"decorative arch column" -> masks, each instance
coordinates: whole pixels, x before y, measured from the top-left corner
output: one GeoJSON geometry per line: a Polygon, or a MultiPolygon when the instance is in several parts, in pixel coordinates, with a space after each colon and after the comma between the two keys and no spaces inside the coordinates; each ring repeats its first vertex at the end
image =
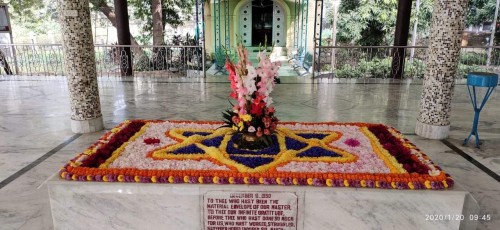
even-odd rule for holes
{"type": "Polygon", "coordinates": [[[431,139],[443,139],[447,138],[449,134],[450,124],[451,103],[461,46],[461,39],[464,28],[468,0],[435,0],[432,21],[431,31],[426,63],[426,67],[418,117],[416,126],[415,133],[420,136],[431,139]]]}
{"type": "Polygon", "coordinates": [[[63,40],[63,49],[65,64],[65,68],[68,84],[71,108],[71,127],[73,132],[78,133],[86,133],[99,131],[103,129],[103,120],[101,112],[96,70],[95,53],[92,34],[89,4],[89,0],[59,0],[58,7],[63,40]]]}

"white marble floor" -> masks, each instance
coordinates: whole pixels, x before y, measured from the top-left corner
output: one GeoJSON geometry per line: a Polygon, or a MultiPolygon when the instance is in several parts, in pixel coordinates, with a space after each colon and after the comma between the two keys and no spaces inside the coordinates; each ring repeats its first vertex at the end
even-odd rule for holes
{"type": "MultiPolygon", "coordinates": [[[[43,182],[57,171],[67,161],[96,140],[104,132],[74,136],[70,129],[69,103],[66,82],[56,78],[16,81],[0,77],[0,158],[0,229],[52,229],[50,209],[46,187],[43,182]],[[31,164],[36,166],[20,170],[31,164]],[[77,139],[64,143],[73,137],[77,139]]],[[[440,141],[431,141],[412,135],[418,111],[421,85],[404,83],[398,84],[316,84],[309,80],[290,78],[282,80],[286,83],[278,85],[274,94],[279,118],[284,121],[358,121],[387,123],[406,133],[411,140],[454,177],[457,185],[471,192],[480,205],[481,214],[490,214],[492,220],[479,222],[479,229],[497,229],[500,224],[500,183],[440,141]]],[[[220,112],[228,106],[227,96],[230,89],[224,80],[216,79],[199,80],[185,79],[142,81],[118,81],[105,78],[100,81],[101,102],[106,128],[110,128],[125,119],[169,119],[220,120],[220,112]]],[[[473,148],[473,143],[469,143],[469,147],[462,147],[461,143],[471,130],[473,114],[465,85],[457,85],[453,102],[451,135],[448,141],[496,174],[500,174],[500,118],[500,91],[495,92],[481,115],[479,132],[485,143],[480,150],[473,148]]]]}

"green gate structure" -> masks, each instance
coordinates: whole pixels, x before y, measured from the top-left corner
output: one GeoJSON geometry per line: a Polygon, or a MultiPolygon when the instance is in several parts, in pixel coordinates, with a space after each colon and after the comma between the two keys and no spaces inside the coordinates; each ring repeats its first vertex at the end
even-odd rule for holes
{"type": "Polygon", "coordinates": [[[205,61],[206,56],[205,41],[205,34],[204,15],[204,0],[196,0],[196,45],[201,48],[196,50],[201,53],[197,56],[199,57],[201,55],[201,58],[198,58],[198,64],[199,68],[203,71],[203,76],[206,77],[205,65],[206,59],[205,61]]]}
{"type": "Polygon", "coordinates": [[[315,7],[314,33],[314,40],[313,59],[313,63],[312,74],[313,78],[315,76],[315,72],[320,72],[321,67],[320,64],[321,62],[319,61],[321,56],[321,48],[322,30],[323,8],[323,0],[316,0],[315,7]]]}
{"type": "Polygon", "coordinates": [[[224,65],[224,57],[223,59],[225,53],[224,48],[228,49],[230,48],[229,23],[229,2],[230,1],[226,0],[221,3],[221,0],[214,0],[214,15],[213,19],[214,31],[214,38],[215,46],[216,64],[218,68],[222,68],[224,65]],[[221,4],[223,5],[224,15],[224,26],[223,31],[221,31],[222,27],[221,24],[221,4]],[[224,34],[224,44],[221,38],[223,32],[224,34]]]}
{"type": "Polygon", "coordinates": [[[299,21],[300,15],[299,17],[300,8],[296,6],[300,6],[301,2],[301,0],[295,0],[294,7],[294,28],[293,47],[296,49],[298,49],[299,45],[299,35],[300,25],[299,21]]]}
{"type": "Polygon", "coordinates": [[[299,57],[298,58],[302,63],[305,59],[305,58],[307,51],[307,45],[308,15],[308,8],[309,0],[303,0],[301,5],[300,3],[300,10],[301,20],[300,25],[301,23],[300,41],[298,53],[299,57]]]}

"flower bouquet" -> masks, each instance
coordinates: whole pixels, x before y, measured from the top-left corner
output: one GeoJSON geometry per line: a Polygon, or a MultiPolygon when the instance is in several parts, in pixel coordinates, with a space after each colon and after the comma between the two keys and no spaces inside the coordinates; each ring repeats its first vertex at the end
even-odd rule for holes
{"type": "Polygon", "coordinates": [[[276,130],[278,120],[275,115],[275,108],[269,105],[273,102],[270,96],[275,84],[275,79],[281,64],[280,62],[271,62],[266,52],[262,51],[258,53],[259,62],[256,68],[249,60],[248,55],[248,50],[239,43],[236,49],[238,61],[236,65],[227,58],[225,66],[228,72],[232,91],[229,96],[237,100],[237,105],[230,104],[234,107],[223,112],[223,116],[226,124],[224,127],[230,127],[235,131],[234,135],[237,135],[237,141],[234,141],[238,148],[249,149],[254,150],[269,147],[273,142],[271,137],[276,130]]]}

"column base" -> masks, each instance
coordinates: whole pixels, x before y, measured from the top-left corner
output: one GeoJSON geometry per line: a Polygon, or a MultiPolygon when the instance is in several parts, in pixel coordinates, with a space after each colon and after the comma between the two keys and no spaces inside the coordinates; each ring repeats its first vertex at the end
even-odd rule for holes
{"type": "Polygon", "coordinates": [[[431,125],[423,123],[417,120],[415,131],[416,134],[420,136],[425,138],[432,139],[440,140],[448,138],[449,135],[450,125],[444,126],[431,125]]]}
{"type": "Polygon", "coordinates": [[[103,119],[102,116],[100,117],[89,120],[77,121],[79,120],[71,120],[71,128],[74,133],[88,133],[100,131],[104,129],[103,119]]]}

